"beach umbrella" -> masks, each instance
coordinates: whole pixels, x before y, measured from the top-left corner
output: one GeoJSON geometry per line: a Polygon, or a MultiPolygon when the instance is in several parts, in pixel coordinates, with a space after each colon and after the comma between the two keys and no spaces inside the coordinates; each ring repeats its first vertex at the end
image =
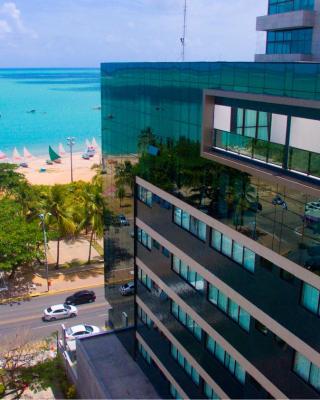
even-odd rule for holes
{"type": "Polygon", "coordinates": [[[0,151],[0,160],[4,160],[7,159],[7,156],[4,152],[0,151]]]}
{"type": "Polygon", "coordinates": [[[12,157],[13,161],[18,162],[22,161],[22,158],[18,151],[16,147],[15,147],[13,151],[12,157]]]}
{"type": "Polygon", "coordinates": [[[23,151],[24,153],[24,157],[25,159],[29,159],[29,160],[33,158],[34,158],[32,154],[28,151],[26,147],[25,146],[23,151]]]}

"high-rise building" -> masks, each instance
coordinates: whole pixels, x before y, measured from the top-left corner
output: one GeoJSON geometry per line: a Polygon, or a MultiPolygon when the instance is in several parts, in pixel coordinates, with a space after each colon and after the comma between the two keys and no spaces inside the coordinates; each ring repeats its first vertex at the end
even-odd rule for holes
{"type": "Polygon", "coordinates": [[[255,61],[263,62],[274,61],[282,62],[303,61],[320,61],[320,0],[268,0],[268,15],[257,17],[257,31],[265,31],[267,36],[265,54],[256,54],[255,61]]]}
{"type": "Polygon", "coordinates": [[[102,145],[106,171],[105,188],[112,213],[106,236],[106,296],[112,307],[108,322],[115,328],[134,326],[135,357],[162,397],[187,398],[320,398],[320,63],[112,63],[102,65],[102,145]],[[131,297],[121,284],[134,279],[136,293],[131,297]],[[121,186],[126,186],[126,196],[121,207],[117,195],[121,186]],[[128,224],[118,214],[125,214],[128,224]]]}

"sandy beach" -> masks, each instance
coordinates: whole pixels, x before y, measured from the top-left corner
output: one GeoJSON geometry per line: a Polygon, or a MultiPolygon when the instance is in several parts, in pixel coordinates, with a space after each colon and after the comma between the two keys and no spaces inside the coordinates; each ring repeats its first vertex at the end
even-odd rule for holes
{"type": "MultiPolygon", "coordinates": [[[[40,184],[49,185],[70,183],[71,181],[70,154],[62,157],[61,164],[46,165],[46,160],[49,156],[36,157],[28,161],[28,168],[19,167],[18,171],[22,173],[31,184],[40,184]],[[47,170],[44,172],[40,172],[41,167],[43,167],[47,170]]],[[[85,181],[90,181],[96,172],[91,169],[92,165],[100,163],[100,153],[97,154],[89,160],[85,160],[81,158],[82,153],[73,153],[73,177],[74,181],[82,180],[85,181]]]]}

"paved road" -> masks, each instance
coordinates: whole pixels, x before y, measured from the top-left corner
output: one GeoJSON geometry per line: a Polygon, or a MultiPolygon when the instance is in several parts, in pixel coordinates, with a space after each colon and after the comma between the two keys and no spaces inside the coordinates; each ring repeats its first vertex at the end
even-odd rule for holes
{"type": "Polygon", "coordinates": [[[66,297],[73,293],[74,290],[60,294],[32,298],[29,300],[13,304],[0,305],[0,338],[8,334],[12,335],[21,332],[26,332],[31,335],[33,339],[39,339],[48,336],[53,332],[59,330],[63,322],[67,327],[83,323],[95,325],[101,328],[105,327],[105,321],[107,317],[108,310],[110,307],[106,301],[104,295],[104,286],[93,289],[97,297],[95,303],[80,305],[77,307],[79,312],[77,317],[70,319],[65,319],[53,322],[43,322],[41,318],[44,309],[51,305],[63,303],[66,297]]]}

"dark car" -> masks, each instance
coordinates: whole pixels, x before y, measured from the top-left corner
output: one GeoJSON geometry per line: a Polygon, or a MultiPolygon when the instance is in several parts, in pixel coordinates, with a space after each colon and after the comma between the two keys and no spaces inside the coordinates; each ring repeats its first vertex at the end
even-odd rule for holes
{"type": "Polygon", "coordinates": [[[81,304],[94,302],[96,300],[96,296],[94,292],[92,291],[87,290],[83,290],[75,293],[71,296],[67,297],[65,301],[65,304],[69,304],[76,305],[81,304]]]}

